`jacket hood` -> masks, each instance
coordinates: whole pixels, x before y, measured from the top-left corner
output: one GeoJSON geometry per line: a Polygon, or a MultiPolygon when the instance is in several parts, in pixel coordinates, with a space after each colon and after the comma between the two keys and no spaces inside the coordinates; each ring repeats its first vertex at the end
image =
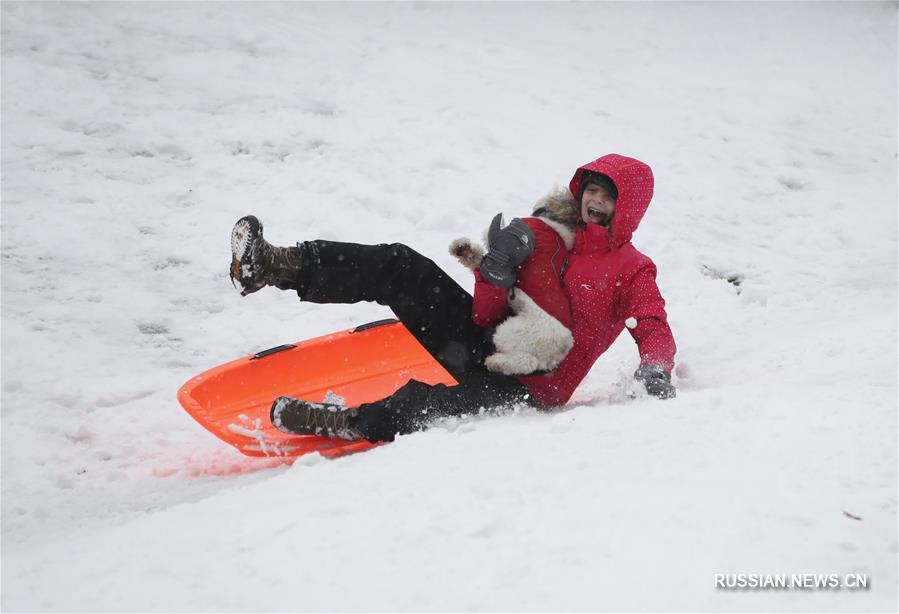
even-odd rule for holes
{"type": "Polygon", "coordinates": [[[578,168],[569,185],[570,193],[580,202],[580,192],[581,180],[586,170],[604,174],[610,177],[618,190],[618,199],[611,229],[614,243],[619,246],[629,241],[636,230],[647,209],[653,194],[654,181],[651,169],[648,165],[636,159],[616,154],[608,154],[578,168]]]}

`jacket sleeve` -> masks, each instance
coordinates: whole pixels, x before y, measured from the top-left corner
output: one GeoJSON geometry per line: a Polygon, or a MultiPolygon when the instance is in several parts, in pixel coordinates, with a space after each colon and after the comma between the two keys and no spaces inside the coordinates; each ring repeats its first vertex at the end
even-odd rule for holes
{"type": "Polygon", "coordinates": [[[623,297],[623,316],[625,324],[638,347],[641,365],[653,364],[661,366],[670,374],[673,368],[676,345],[668,323],[664,300],[661,295],[656,282],[656,266],[650,260],[642,265],[630,279],[623,297]]]}
{"type": "Polygon", "coordinates": [[[483,328],[491,328],[500,323],[509,314],[508,295],[508,290],[493,285],[485,281],[481,275],[479,270],[475,270],[475,285],[472,306],[472,318],[475,324],[483,328]]]}

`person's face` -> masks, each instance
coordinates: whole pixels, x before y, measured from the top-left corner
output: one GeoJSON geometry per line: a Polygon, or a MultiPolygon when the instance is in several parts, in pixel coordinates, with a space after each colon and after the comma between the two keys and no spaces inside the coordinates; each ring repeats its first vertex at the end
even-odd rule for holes
{"type": "Polygon", "coordinates": [[[608,226],[612,219],[618,202],[596,184],[589,184],[584,190],[582,195],[581,212],[582,218],[585,223],[591,223],[604,226],[608,226]]]}

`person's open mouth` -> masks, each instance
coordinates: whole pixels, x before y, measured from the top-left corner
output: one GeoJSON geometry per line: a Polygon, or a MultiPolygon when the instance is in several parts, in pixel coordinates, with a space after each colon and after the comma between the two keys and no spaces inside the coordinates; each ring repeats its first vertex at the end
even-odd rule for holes
{"type": "Polygon", "coordinates": [[[603,225],[607,224],[609,220],[609,216],[603,212],[599,210],[592,207],[588,207],[587,210],[588,216],[591,222],[598,224],[603,225]]]}

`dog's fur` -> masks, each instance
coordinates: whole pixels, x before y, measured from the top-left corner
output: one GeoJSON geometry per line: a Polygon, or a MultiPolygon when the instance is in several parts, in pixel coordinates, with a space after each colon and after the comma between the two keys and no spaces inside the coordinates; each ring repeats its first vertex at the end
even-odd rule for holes
{"type": "MultiPolygon", "coordinates": [[[[570,331],[557,319],[546,311],[526,293],[526,289],[518,285],[510,292],[509,303],[512,314],[498,325],[494,333],[493,341],[496,351],[484,361],[489,370],[510,375],[522,375],[550,371],[556,368],[573,346],[573,338],[570,331]]],[[[569,250],[573,247],[576,224],[580,217],[580,207],[567,189],[557,188],[536,202],[532,215],[540,219],[556,232],[569,250]]],[[[478,268],[485,254],[484,248],[463,237],[452,242],[449,251],[466,267],[473,270],[478,268]]]]}
{"type": "Polygon", "coordinates": [[[510,294],[509,306],[513,314],[496,327],[493,338],[495,352],[485,359],[485,366],[491,371],[512,375],[524,375],[552,371],[563,360],[573,345],[573,337],[570,331],[557,319],[544,310],[523,290],[519,289],[510,294]]]}
{"type": "Polygon", "coordinates": [[[540,218],[555,230],[564,241],[567,249],[572,250],[576,226],[581,217],[581,208],[576,200],[570,193],[567,188],[561,188],[557,186],[554,190],[538,200],[531,215],[540,218]]]}

